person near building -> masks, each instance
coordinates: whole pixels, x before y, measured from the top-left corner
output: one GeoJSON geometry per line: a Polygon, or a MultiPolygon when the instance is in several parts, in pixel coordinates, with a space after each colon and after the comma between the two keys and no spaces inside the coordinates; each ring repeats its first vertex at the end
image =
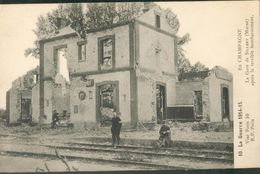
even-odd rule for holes
{"type": "Polygon", "coordinates": [[[163,124],[160,129],[159,133],[160,135],[159,139],[160,145],[160,147],[170,147],[171,143],[171,131],[169,126],[165,124],[163,124]]]}
{"type": "Polygon", "coordinates": [[[115,149],[117,146],[118,144],[119,146],[120,138],[120,131],[122,126],[121,117],[120,119],[121,114],[120,112],[116,112],[114,109],[113,116],[113,117],[111,121],[112,121],[111,131],[112,135],[112,145],[115,149]]]}
{"type": "Polygon", "coordinates": [[[58,114],[56,110],[53,111],[52,120],[52,128],[56,128],[57,126],[57,124],[59,120],[58,114]]]}

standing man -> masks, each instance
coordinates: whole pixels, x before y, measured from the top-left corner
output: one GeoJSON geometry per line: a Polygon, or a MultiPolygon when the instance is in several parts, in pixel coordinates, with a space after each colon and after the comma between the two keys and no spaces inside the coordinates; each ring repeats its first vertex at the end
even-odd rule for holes
{"type": "Polygon", "coordinates": [[[55,128],[56,125],[59,120],[57,111],[55,110],[53,111],[52,120],[52,128],[55,128]]]}
{"type": "Polygon", "coordinates": [[[119,145],[120,137],[120,132],[122,125],[122,123],[120,117],[121,113],[120,112],[116,112],[114,109],[113,116],[113,117],[111,121],[112,121],[111,134],[112,132],[112,145],[115,149],[117,144],[118,145],[119,145]]]}

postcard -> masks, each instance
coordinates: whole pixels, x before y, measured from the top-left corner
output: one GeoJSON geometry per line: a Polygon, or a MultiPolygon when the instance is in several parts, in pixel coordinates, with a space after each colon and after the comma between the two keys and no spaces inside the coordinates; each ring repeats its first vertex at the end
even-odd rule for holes
{"type": "Polygon", "coordinates": [[[123,171],[218,169],[249,168],[260,167],[259,157],[260,153],[260,108],[260,80],[259,1],[204,1],[181,2],[124,2],[40,4],[0,4],[0,61],[0,147],[0,171],[4,173],[9,172],[123,171]]]}

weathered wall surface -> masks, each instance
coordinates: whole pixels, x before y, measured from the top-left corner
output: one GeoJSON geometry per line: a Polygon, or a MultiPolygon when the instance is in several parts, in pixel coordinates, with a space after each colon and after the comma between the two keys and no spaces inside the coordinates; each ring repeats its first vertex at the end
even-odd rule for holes
{"type": "Polygon", "coordinates": [[[230,119],[233,120],[233,90],[232,75],[226,71],[218,67],[212,69],[209,76],[203,80],[199,81],[187,81],[177,82],[176,87],[177,94],[176,99],[176,105],[194,105],[193,96],[193,91],[200,90],[202,90],[203,112],[203,118],[207,119],[208,121],[215,122],[221,122],[222,120],[222,110],[221,95],[222,86],[228,87],[229,91],[229,101],[230,115],[230,119]]]}
{"type": "Polygon", "coordinates": [[[140,35],[139,42],[140,47],[139,49],[140,51],[138,59],[139,61],[139,67],[142,68],[152,71],[156,71],[160,73],[164,73],[176,75],[175,71],[174,54],[174,38],[147,27],[140,24],[139,27],[139,37],[140,35]]]}
{"type": "Polygon", "coordinates": [[[31,100],[32,104],[32,122],[38,123],[39,121],[40,112],[39,111],[39,84],[35,85],[32,89],[32,102],[31,100]]]}
{"type": "Polygon", "coordinates": [[[203,87],[202,85],[202,96],[203,112],[203,119],[208,120],[206,121],[210,121],[210,101],[209,86],[209,79],[207,78],[205,78],[202,83],[203,87]]]}
{"type": "MultiPolygon", "coordinates": [[[[68,68],[70,73],[80,73],[85,72],[98,71],[98,38],[110,35],[115,35],[115,68],[122,68],[129,67],[129,25],[125,25],[116,28],[98,32],[89,33],[86,42],[86,61],[78,61],[78,44],[81,40],[77,37],[73,37],[56,40],[50,42],[46,42],[44,46],[44,77],[50,77],[53,79],[55,78],[57,70],[54,64],[55,50],[57,48],[65,46],[67,50],[65,56],[67,59],[68,68]]],[[[96,108],[94,103],[96,94],[95,93],[95,89],[82,88],[77,86],[73,86],[73,81],[70,94],[72,94],[71,101],[67,88],[67,92],[64,97],[60,88],[55,88],[55,84],[50,80],[44,82],[44,112],[47,118],[44,123],[50,123],[52,116],[52,112],[55,108],[58,112],[62,112],[62,110],[66,110],[72,114],[73,121],[85,121],[94,122],[96,119],[96,108]],[[78,91],[82,90],[87,92],[85,93],[89,95],[89,90],[92,90],[93,94],[93,99],[86,103],[78,101],[78,91]],[[75,105],[78,105],[79,110],[78,114],[73,113],[75,105]],[[85,116],[86,114],[90,114],[90,116],[85,116]],[[73,115],[78,115],[77,116],[73,118],[73,115]]],[[[128,99],[130,98],[129,93],[129,73],[127,77],[123,72],[118,74],[120,75],[116,74],[103,74],[89,77],[94,79],[96,83],[104,81],[115,80],[119,80],[120,86],[120,91],[125,92],[120,95],[127,95],[128,99]],[[128,86],[121,87],[126,83],[128,86]],[[120,74],[124,74],[123,79],[120,74]],[[127,90],[127,92],[123,91],[127,90]]],[[[122,113],[122,118],[124,114],[126,118],[125,121],[129,121],[130,117],[129,100],[128,102],[129,106],[125,106],[126,101],[122,101],[122,97],[119,97],[120,101],[120,109],[122,113]]]]}
{"type": "Polygon", "coordinates": [[[138,20],[139,20],[146,23],[151,25],[156,26],[156,19],[155,15],[159,15],[160,17],[161,25],[160,25],[161,27],[160,28],[165,31],[172,33],[173,33],[173,31],[169,25],[166,19],[166,15],[165,11],[162,10],[157,7],[154,7],[154,8],[150,10],[138,18],[138,20]]]}
{"type": "Polygon", "coordinates": [[[53,102],[53,82],[51,81],[45,81],[44,84],[44,116],[43,123],[51,123],[52,121],[53,102]]]}
{"type": "Polygon", "coordinates": [[[171,107],[175,105],[176,92],[175,91],[175,80],[173,77],[159,74],[141,71],[138,71],[137,75],[138,91],[138,115],[139,121],[151,121],[153,117],[157,119],[156,104],[156,85],[157,83],[161,84],[165,84],[166,90],[166,107],[171,107]]]}
{"type": "Polygon", "coordinates": [[[194,104],[194,91],[202,91],[202,95],[203,113],[203,118],[207,120],[211,119],[210,118],[210,103],[209,98],[210,100],[209,87],[209,81],[207,77],[206,79],[202,80],[185,81],[177,82],[176,85],[177,96],[176,99],[176,106],[188,105],[192,105],[193,108],[194,104]]]}
{"type": "Polygon", "coordinates": [[[82,72],[97,71],[98,69],[98,38],[110,35],[115,35],[115,68],[129,67],[129,28],[128,24],[123,26],[117,27],[115,28],[97,32],[91,33],[89,33],[87,38],[86,45],[86,61],[78,62],[78,51],[77,42],[71,44],[69,48],[68,49],[68,61],[69,67],[73,73],[78,72],[82,72]]]}
{"type": "Polygon", "coordinates": [[[64,67],[69,69],[70,65],[70,63],[75,57],[77,61],[78,59],[78,47],[77,43],[78,39],[77,37],[72,37],[63,39],[57,40],[55,40],[50,42],[46,42],[44,45],[44,77],[49,77],[53,78],[44,82],[44,117],[43,122],[46,123],[51,123],[52,121],[52,114],[53,110],[57,110],[58,113],[62,113],[63,110],[68,110],[66,111],[70,112],[70,105],[69,88],[64,89],[53,81],[54,80],[56,76],[57,70],[54,63],[55,51],[55,49],[61,47],[66,46],[66,51],[67,49],[65,56],[66,57],[68,62],[67,63],[68,67],[64,67]]]}
{"type": "MultiPolygon", "coordinates": [[[[32,88],[36,85],[37,81],[36,82],[37,79],[33,76],[39,74],[39,67],[35,67],[37,68],[32,69],[22,76],[18,78],[12,82],[12,87],[9,91],[8,97],[9,96],[8,102],[9,118],[9,123],[17,123],[21,122],[20,117],[21,119],[21,108],[22,106],[21,101],[22,97],[24,99],[31,99],[32,105],[33,106],[35,105],[34,109],[40,109],[35,107],[39,107],[39,105],[33,103],[36,99],[32,100],[32,88]]],[[[39,98],[37,99],[38,101],[39,99],[39,98]]]]}
{"type": "Polygon", "coordinates": [[[167,97],[166,95],[167,99],[167,107],[173,107],[176,103],[177,92],[176,89],[176,82],[175,78],[171,77],[172,78],[169,78],[165,81],[166,83],[167,97]]]}
{"type": "Polygon", "coordinates": [[[61,39],[52,41],[50,42],[46,42],[44,45],[44,77],[50,77],[55,78],[56,74],[56,68],[54,63],[54,59],[55,49],[56,48],[60,46],[65,46],[67,47],[67,51],[65,57],[66,57],[68,61],[68,65],[72,64],[73,62],[73,61],[77,60],[78,62],[78,44],[77,46],[78,37],[71,37],[69,38],[61,39]]]}
{"type": "Polygon", "coordinates": [[[68,86],[63,89],[64,88],[59,85],[59,86],[56,85],[53,90],[53,103],[52,101],[53,106],[52,109],[57,111],[58,113],[62,113],[65,109],[68,112],[70,112],[70,90],[68,86]]]}
{"type": "Polygon", "coordinates": [[[59,85],[56,84],[52,81],[45,81],[44,84],[44,112],[45,116],[44,123],[51,123],[52,121],[52,114],[55,109],[58,113],[62,113],[64,109],[65,110],[68,112],[70,112],[70,90],[68,87],[64,89],[59,85]]]}
{"type": "Polygon", "coordinates": [[[23,89],[25,90],[20,90],[21,96],[23,99],[31,99],[32,97],[32,91],[30,90],[23,89]]]}
{"type": "MultiPolygon", "coordinates": [[[[137,55],[138,67],[137,65],[138,93],[138,115],[139,121],[150,121],[154,118],[157,118],[156,105],[156,83],[162,83],[166,85],[166,101],[167,107],[171,107],[175,105],[176,92],[175,85],[176,80],[175,63],[174,59],[175,55],[174,42],[174,37],[158,31],[158,29],[148,27],[140,23],[136,23],[138,24],[137,32],[139,37],[137,41],[139,45],[137,55]]],[[[153,9],[143,15],[138,19],[148,24],[155,26],[155,13],[153,9]]],[[[161,29],[169,32],[168,24],[164,23],[166,22],[164,17],[162,13],[161,20],[161,29]]]]}
{"type": "Polygon", "coordinates": [[[80,80],[80,77],[76,78],[71,81],[70,101],[71,105],[70,107],[71,113],[71,121],[74,123],[82,123],[86,122],[91,123],[91,122],[96,123],[96,100],[97,102],[96,95],[96,83],[106,82],[113,81],[118,81],[119,83],[119,111],[121,112],[121,116],[122,122],[130,122],[130,114],[131,116],[130,109],[130,76],[129,71],[126,71],[122,72],[118,72],[102,74],[94,75],[90,75],[86,77],[89,79],[94,79],[94,86],[90,87],[86,87],[83,82],[83,81],[80,80]],[[86,96],[85,100],[80,101],[79,96],[79,92],[83,90],[86,94],[86,96]],[[74,113],[74,106],[78,106],[78,113],[74,113]]]}
{"type": "Polygon", "coordinates": [[[138,78],[138,100],[138,120],[141,121],[151,121],[153,117],[156,118],[156,85],[154,80],[144,77],[140,76],[138,78]]]}
{"type": "Polygon", "coordinates": [[[10,93],[10,108],[9,112],[10,110],[9,119],[9,123],[18,123],[21,115],[20,116],[21,112],[21,94],[18,92],[20,91],[14,88],[11,88],[10,93]]]}
{"type": "MultiPolygon", "coordinates": [[[[193,96],[194,91],[198,91],[202,90],[203,87],[202,80],[200,81],[191,81],[177,82],[176,85],[176,105],[194,105],[194,101],[193,96]]],[[[204,91],[201,92],[204,93],[204,91]]]]}
{"type": "Polygon", "coordinates": [[[216,77],[215,74],[212,74],[209,78],[209,87],[210,113],[210,121],[213,122],[220,122],[222,121],[222,117],[221,100],[221,86],[222,84],[227,85],[227,86],[229,90],[229,101],[230,115],[230,119],[233,120],[233,88],[232,81],[230,81],[222,79],[216,77]]]}

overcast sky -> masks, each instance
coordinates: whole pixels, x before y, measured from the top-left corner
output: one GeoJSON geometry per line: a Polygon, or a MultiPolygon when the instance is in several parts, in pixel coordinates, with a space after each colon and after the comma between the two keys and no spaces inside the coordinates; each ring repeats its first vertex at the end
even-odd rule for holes
{"type": "MultiPolygon", "coordinates": [[[[237,18],[240,14],[242,9],[246,10],[248,8],[244,2],[222,2],[183,2],[157,3],[166,8],[171,8],[177,15],[181,24],[179,35],[190,33],[191,41],[185,46],[186,54],[192,63],[199,61],[211,68],[216,65],[220,65],[226,68],[231,72],[235,71],[234,61],[236,58],[236,32],[239,25],[243,22],[241,18],[237,18]]],[[[24,55],[24,50],[29,47],[33,47],[33,42],[36,38],[32,30],[34,29],[38,16],[47,12],[57,7],[57,4],[49,4],[47,5],[39,4],[37,5],[0,5],[0,58],[1,62],[0,67],[0,108],[5,108],[5,95],[7,90],[11,87],[12,81],[38,65],[39,60],[30,57],[26,58],[24,55]]]]}

